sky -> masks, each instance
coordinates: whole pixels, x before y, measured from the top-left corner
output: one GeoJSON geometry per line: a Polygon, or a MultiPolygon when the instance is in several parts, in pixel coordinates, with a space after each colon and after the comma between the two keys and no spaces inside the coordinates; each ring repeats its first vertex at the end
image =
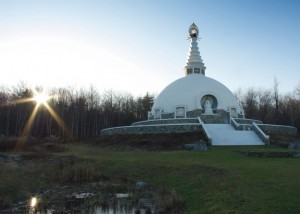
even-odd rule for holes
{"type": "Polygon", "coordinates": [[[188,28],[193,22],[198,26],[201,39],[198,42],[200,53],[206,67],[206,76],[213,78],[227,86],[230,90],[235,91],[239,88],[245,90],[250,87],[266,89],[272,89],[276,77],[278,81],[280,93],[292,92],[300,83],[300,1],[296,0],[165,0],[113,0],[109,1],[77,0],[0,0],[0,86],[12,87],[24,82],[33,87],[37,86],[46,88],[59,87],[72,87],[88,89],[91,85],[100,92],[107,90],[124,91],[140,97],[147,92],[157,94],[170,83],[184,76],[183,70],[189,49],[188,28]]]}

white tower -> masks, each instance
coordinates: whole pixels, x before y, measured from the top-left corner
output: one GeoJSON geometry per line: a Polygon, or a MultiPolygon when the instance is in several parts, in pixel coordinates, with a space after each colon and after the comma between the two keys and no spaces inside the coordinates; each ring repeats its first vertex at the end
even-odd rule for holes
{"type": "Polygon", "coordinates": [[[186,76],[192,74],[200,74],[205,75],[205,73],[206,67],[205,67],[199,51],[198,46],[197,39],[198,41],[198,35],[199,31],[197,26],[193,23],[190,27],[189,29],[190,41],[190,49],[186,64],[184,68],[185,74],[186,76]]]}

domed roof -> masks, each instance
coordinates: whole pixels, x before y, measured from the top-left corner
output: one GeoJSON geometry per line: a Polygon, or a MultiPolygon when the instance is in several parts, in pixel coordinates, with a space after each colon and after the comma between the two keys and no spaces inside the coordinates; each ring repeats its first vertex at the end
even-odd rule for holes
{"type": "Polygon", "coordinates": [[[155,109],[162,109],[164,113],[171,113],[175,112],[175,108],[181,106],[185,107],[187,111],[191,111],[197,109],[204,109],[204,104],[207,99],[211,101],[213,109],[222,109],[228,111],[228,107],[232,107],[236,109],[237,112],[241,112],[239,103],[237,99],[228,88],[221,83],[213,79],[200,74],[191,74],[186,76],[175,81],[167,86],[159,95],[153,105],[152,110],[152,114],[154,114],[155,109]]]}
{"type": "Polygon", "coordinates": [[[228,88],[221,83],[211,78],[205,76],[206,67],[205,67],[198,48],[198,27],[193,23],[189,29],[190,39],[190,48],[186,64],[184,68],[185,73],[185,77],[178,79],[166,87],[159,95],[154,103],[151,113],[155,119],[160,118],[160,113],[168,114],[169,113],[176,113],[175,115],[185,116],[184,112],[192,111],[197,109],[204,110],[203,114],[214,114],[213,110],[221,110],[233,112],[233,116],[238,116],[235,114],[243,114],[242,110],[237,99],[228,88]],[[155,112],[161,112],[158,114],[155,112]]]}

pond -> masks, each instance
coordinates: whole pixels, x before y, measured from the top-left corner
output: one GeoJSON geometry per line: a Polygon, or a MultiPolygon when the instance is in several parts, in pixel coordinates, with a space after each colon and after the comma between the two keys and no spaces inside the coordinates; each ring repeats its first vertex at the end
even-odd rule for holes
{"type": "MultiPolygon", "coordinates": [[[[120,189],[125,189],[123,185],[118,183],[110,184],[101,182],[97,183],[92,183],[80,185],[69,185],[49,189],[35,196],[30,197],[27,201],[21,202],[10,210],[6,210],[5,213],[19,213],[42,214],[107,214],[143,214],[166,213],[182,213],[183,209],[183,204],[182,200],[175,191],[170,192],[163,188],[156,188],[141,181],[137,181],[133,188],[126,187],[129,191],[119,192],[115,192],[120,189]]],[[[2,209],[1,213],[4,213],[2,209]]]]}
{"type": "Polygon", "coordinates": [[[30,213],[38,213],[42,214],[45,213],[49,214],[60,213],[74,213],[97,214],[112,214],[117,213],[122,214],[126,214],[133,213],[131,214],[140,213],[156,213],[156,208],[154,200],[149,196],[145,196],[137,198],[133,194],[127,193],[118,193],[114,195],[109,195],[104,197],[100,194],[88,193],[78,193],[69,198],[64,200],[59,203],[48,204],[48,208],[44,207],[35,208],[35,207],[30,208],[30,213]]]}
{"type": "Polygon", "coordinates": [[[16,158],[8,157],[3,158],[2,168],[7,170],[2,173],[11,176],[5,181],[18,188],[14,196],[10,197],[11,191],[6,192],[8,200],[0,209],[0,213],[14,214],[21,213],[36,213],[41,214],[46,213],[53,214],[60,213],[64,214],[87,213],[92,214],[107,213],[181,213],[184,208],[183,200],[177,192],[173,189],[170,190],[163,187],[159,187],[152,185],[140,180],[134,180],[123,177],[113,177],[102,174],[93,164],[92,160],[78,159],[73,156],[61,156],[57,157],[33,154],[27,154],[16,158]],[[24,179],[14,179],[21,174],[28,181],[23,183],[24,179]],[[23,188],[24,184],[28,184],[30,188],[23,188]],[[41,179],[31,179],[41,176],[41,179]],[[18,185],[18,182],[22,182],[22,185],[18,185]],[[7,182],[10,180],[14,182],[7,182]]]}

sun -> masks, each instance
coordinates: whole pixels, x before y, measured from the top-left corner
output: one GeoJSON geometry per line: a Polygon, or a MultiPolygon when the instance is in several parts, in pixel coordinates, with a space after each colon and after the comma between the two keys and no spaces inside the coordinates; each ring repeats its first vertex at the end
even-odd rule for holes
{"type": "Polygon", "coordinates": [[[49,99],[50,98],[49,95],[43,92],[39,92],[35,94],[34,97],[35,102],[36,100],[37,105],[43,105],[47,104],[47,102],[49,99]]]}

